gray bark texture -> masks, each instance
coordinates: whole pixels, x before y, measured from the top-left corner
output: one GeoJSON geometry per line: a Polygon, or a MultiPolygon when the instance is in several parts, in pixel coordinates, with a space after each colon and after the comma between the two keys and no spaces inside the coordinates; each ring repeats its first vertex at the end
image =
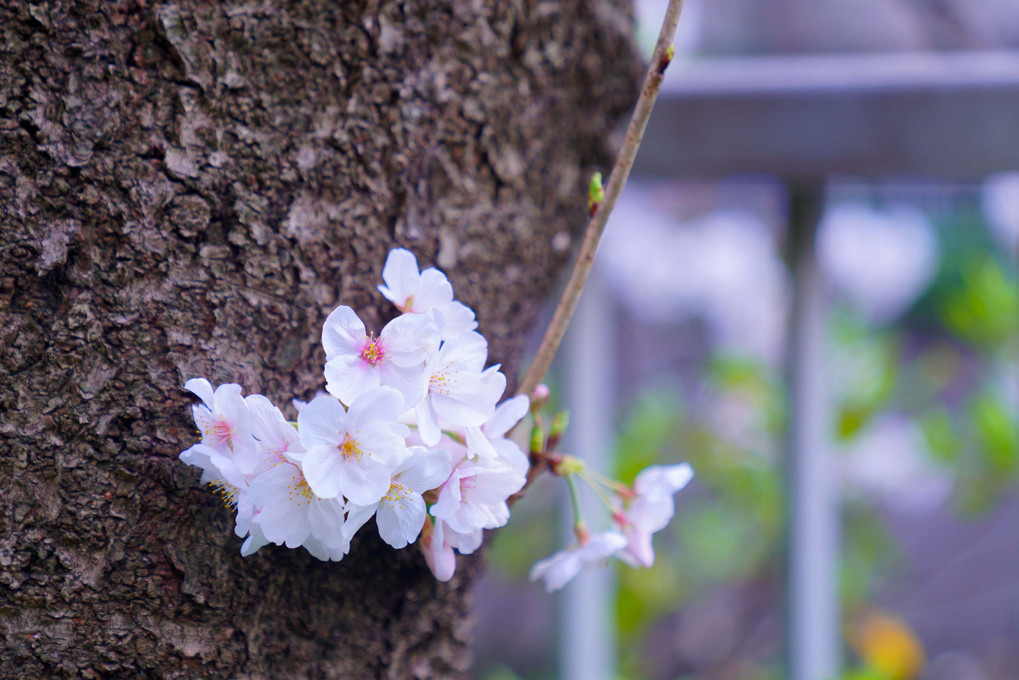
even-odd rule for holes
{"type": "Polygon", "coordinates": [[[376,331],[394,312],[375,290],[388,249],[401,245],[448,273],[458,298],[475,309],[495,361],[513,376],[540,303],[549,296],[585,221],[584,180],[590,171],[608,166],[608,138],[635,97],[641,71],[630,40],[630,10],[597,0],[536,1],[346,2],[334,0],[152,3],[146,0],[0,1],[0,678],[417,678],[468,676],[470,588],[480,564],[465,558],[451,584],[436,583],[416,549],[392,551],[366,526],[343,563],[320,563],[301,550],[270,547],[242,559],[229,512],[176,456],[197,439],[183,382],[193,376],[238,383],[283,405],[322,388],[321,322],[337,304],[350,304],[376,331]]]}

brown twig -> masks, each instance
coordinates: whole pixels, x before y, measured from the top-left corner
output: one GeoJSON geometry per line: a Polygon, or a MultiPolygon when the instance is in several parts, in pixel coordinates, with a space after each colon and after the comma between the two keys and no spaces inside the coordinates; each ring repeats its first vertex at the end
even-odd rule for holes
{"type": "Polygon", "coordinates": [[[516,393],[530,396],[545,376],[562,340],[591,270],[598,245],[609,216],[627,180],[654,104],[661,87],[665,70],[671,59],[671,46],[684,0],[670,0],[660,33],[645,76],[641,92],[626,132],[622,146],[605,189],[605,196],[589,221],[572,273],[556,308],[554,315],[531,364],[516,393]]]}

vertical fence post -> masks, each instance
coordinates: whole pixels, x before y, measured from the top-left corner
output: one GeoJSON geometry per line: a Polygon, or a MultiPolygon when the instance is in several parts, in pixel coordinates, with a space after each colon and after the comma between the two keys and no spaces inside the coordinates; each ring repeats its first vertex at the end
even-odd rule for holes
{"type": "MultiPolygon", "coordinates": [[[[582,458],[597,470],[610,470],[609,455],[614,433],[615,355],[615,326],[612,316],[612,304],[606,287],[595,270],[589,280],[566,335],[562,366],[565,403],[570,412],[570,423],[562,450],[582,458]]],[[[610,680],[615,677],[616,658],[615,649],[614,571],[610,568],[600,568],[582,573],[560,593],[560,676],[564,680],[610,680]]],[[[591,530],[601,529],[605,510],[597,504],[589,502],[584,504],[591,530]]],[[[563,532],[567,544],[574,542],[568,501],[562,514],[565,518],[563,532]]],[[[584,501],[592,501],[589,493],[584,501]]]]}
{"type": "Polygon", "coordinates": [[[825,296],[816,258],[815,237],[823,196],[822,185],[791,186],[789,205],[790,264],[794,279],[794,293],[790,323],[787,366],[790,405],[787,438],[788,530],[787,583],[788,602],[787,649],[790,680],[836,680],[839,674],[840,650],[838,583],[839,502],[830,439],[831,420],[825,381],[825,296]]]}

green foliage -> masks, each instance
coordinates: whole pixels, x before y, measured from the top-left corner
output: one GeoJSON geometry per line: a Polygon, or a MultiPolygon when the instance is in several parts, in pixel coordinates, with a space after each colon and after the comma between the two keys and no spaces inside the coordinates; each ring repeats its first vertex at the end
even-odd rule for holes
{"type": "Polygon", "coordinates": [[[961,339],[991,354],[996,353],[1019,336],[1019,289],[1016,282],[992,256],[987,256],[966,264],[962,272],[961,285],[947,294],[941,308],[941,314],[947,329],[961,339]]]}
{"type": "Polygon", "coordinates": [[[1013,476],[1019,467],[1019,429],[1015,413],[1011,412],[1003,399],[994,394],[984,393],[977,396],[971,404],[970,412],[976,431],[977,439],[983,451],[989,474],[996,476],[1004,475],[1013,476]]]}
{"type": "Polygon", "coordinates": [[[843,605],[848,611],[870,600],[880,583],[881,575],[888,573],[890,565],[896,563],[901,557],[897,544],[888,532],[874,508],[861,503],[857,503],[843,508],[843,541],[840,565],[840,594],[843,605]]]}
{"type": "Polygon", "coordinates": [[[844,310],[838,310],[833,314],[830,333],[832,354],[832,377],[837,393],[835,435],[839,442],[850,441],[867,427],[875,415],[884,411],[895,391],[899,381],[901,356],[900,342],[894,334],[889,332],[878,332],[844,310]]]}
{"type": "Polygon", "coordinates": [[[946,466],[951,466],[957,464],[964,445],[958,434],[950,413],[946,408],[939,406],[922,415],[920,419],[920,426],[929,450],[935,461],[946,466]]]}
{"type": "Polygon", "coordinates": [[[849,670],[842,675],[842,680],[890,680],[886,674],[874,669],[865,667],[849,670]]]}
{"type": "Polygon", "coordinates": [[[615,448],[614,465],[615,477],[624,483],[631,484],[639,471],[661,459],[661,452],[669,444],[675,440],[677,429],[682,423],[682,405],[678,398],[668,391],[647,391],[632,408],[629,416],[622,425],[615,448]]]}

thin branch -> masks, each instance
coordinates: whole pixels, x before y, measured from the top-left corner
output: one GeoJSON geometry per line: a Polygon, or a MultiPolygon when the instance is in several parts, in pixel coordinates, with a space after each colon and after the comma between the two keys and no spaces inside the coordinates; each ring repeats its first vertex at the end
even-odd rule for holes
{"type": "Polygon", "coordinates": [[[604,199],[596,209],[589,222],[572,273],[555,311],[554,315],[531,364],[521,383],[517,393],[530,396],[545,376],[562,340],[591,270],[598,245],[609,216],[627,180],[654,104],[661,87],[665,70],[670,60],[669,53],[684,0],[670,0],[656,46],[651,59],[635,109],[628,126],[622,147],[606,186],[604,199]]]}

